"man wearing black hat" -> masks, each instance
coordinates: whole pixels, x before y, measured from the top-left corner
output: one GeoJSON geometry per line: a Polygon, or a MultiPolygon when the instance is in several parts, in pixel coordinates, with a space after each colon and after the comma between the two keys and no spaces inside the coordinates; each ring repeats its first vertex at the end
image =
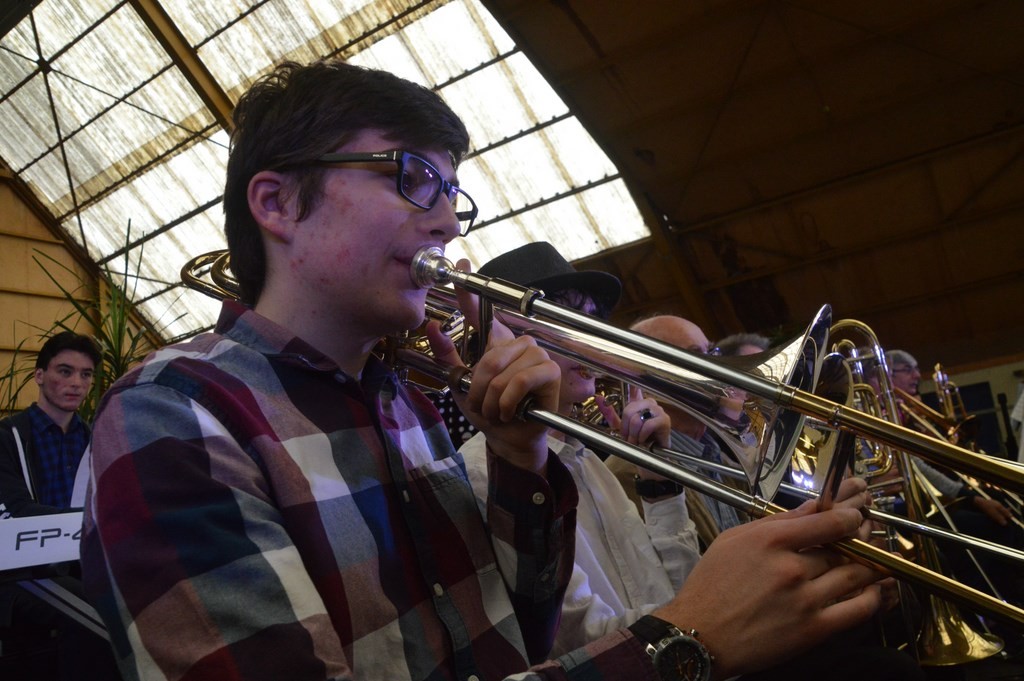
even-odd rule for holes
{"type": "MultiPolygon", "coordinates": [[[[669,483],[670,490],[655,490],[653,500],[645,500],[646,524],[602,460],[576,439],[550,430],[547,444],[571,473],[578,489],[575,566],[563,604],[562,617],[553,652],[558,656],[632,623],[673,598],[699,557],[696,529],[688,517],[683,488],[669,483]]],[[[479,273],[544,290],[546,299],[605,319],[622,294],[619,279],[600,271],[577,271],[547,242],[528,244],[496,258],[482,267],[479,273]]],[[[631,444],[656,439],[661,446],[667,446],[670,423],[663,409],[652,399],[634,399],[624,406],[619,430],[631,444]]],[[[595,373],[575,360],[552,355],[562,372],[558,411],[567,417],[582,402],[595,394],[595,373]]],[[[475,491],[482,500],[487,495],[486,438],[479,433],[461,447],[475,491]]],[[[646,483],[656,486],[663,480],[639,468],[646,483]]],[[[610,412],[608,417],[621,420],[610,412]]]]}
{"type": "MultiPolygon", "coordinates": [[[[725,656],[770,647],[773,652],[745,671],[765,668],[792,657],[821,638],[839,622],[818,619],[832,606],[821,602],[798,628],[817,620],[819,624],[788,640],[753,635],[751,627],[776,620],[804,598],[828,582],[838,587],[839,572],[859,572],[860,566],[839,566],[832,558],[794,581],[776,581],[777,570],[799,555],[798,561],[823,558],[815,547],[822,537],[796,525],[825,518],[809,518],[811,507],[742,526],[730,532],[698,563],[695,529],[687,514],[683,488],[641,469],[646,526],[618,483],[596,455],[575,442],[549,433],[548,445],[572,475],[578,489],[575,563],[556,639],[556,655],[623,626],[648,643],[662,679],[709,679],[725,673],[725,656]],[[713,597],[715,614],[743,611],[744,626],[728,625],[716,632],[703,631],[708,648],[694,630],[683,633],[668,622],[696,622],[704,618],[689,598],[696,593],[713,597]],[[791,518],[783,543],[774,545],[775,521],[791,518]],[[801,591],[808,588],[803,596],[785,593],[789,587],[801,591]],[[762,591],[755,598],[747,589],[762,591]]],[[[602,272],[578,272],[548,243],[535,243],[513,250],[484,265],[479,273],[544,290],[546,299],[591,314],[605,316],[621,294],[619,280],[602,272]]],[[[620,431],[629,442],[666,442],[672,423],[653,400],[634,400],[623,409],[620,431]]],[[[575,361],[553,357],[562,370],[558,411],[567,415],[573,404],[593,394],[594,386],[589,370],[575,361]]],[[[461,448],[476,495],[486,495],[488,485],[485,438],[480,434],[461,448]]],[[[863,481],[844,481],[837,506],[856,507],[865,501],[863,481]]],[[[777,667],[757,679],[790,678],[791,667],[777,667]]]]}

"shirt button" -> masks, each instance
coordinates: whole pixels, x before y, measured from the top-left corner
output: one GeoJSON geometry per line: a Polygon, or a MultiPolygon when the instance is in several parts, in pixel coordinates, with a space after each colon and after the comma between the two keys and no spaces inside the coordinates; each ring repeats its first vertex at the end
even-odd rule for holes
{"type": "Polygon", "coordinates": [[[435,583],[433,586],[433,590],[435,595],[439,597],[443,595],[444,592],[442,587],[439,583],[435,583]]]}
{"type": "Polygon", "coordinates": [[[467,681],[479,681],[479,677],[475,675],[470,675],[467,679],[467,681]]]}
{"type": "Polygon", "coordinates": [[[535,505],[542,505],[545,501],[545,496],[542,492],[533,493],[532,500],[535,505]]]}

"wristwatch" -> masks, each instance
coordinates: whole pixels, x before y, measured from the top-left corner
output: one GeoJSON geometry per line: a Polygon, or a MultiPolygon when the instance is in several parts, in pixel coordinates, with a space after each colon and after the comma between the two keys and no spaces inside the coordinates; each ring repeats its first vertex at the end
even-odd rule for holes
{"type": "Polygon", "coordinates": [[[684,488],[681,484],[671,480],[663,480],[642,479],[637,474],[634,478],[636,493],[641,497],[649,499],[671,495],[677,495],[683,492],[684,488]]]}
{"type": "Polygon", "coordinates": [[[671,624],[648,614],[627,628],[646,645],[646,651],[652,658],[655,669],[660,681],[708,681],[711,677],[711,666],[714,659],[702,642],[696,630],[682,631],[671,624]]]}

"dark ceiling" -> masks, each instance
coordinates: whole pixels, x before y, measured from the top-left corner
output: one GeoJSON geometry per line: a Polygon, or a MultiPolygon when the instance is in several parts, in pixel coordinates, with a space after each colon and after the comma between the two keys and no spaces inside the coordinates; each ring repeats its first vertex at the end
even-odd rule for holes
{"type": "Polygon", "coordinates": [[[743,330],[787,334],[801,329],[823,303],[831,304],[835,318],[855,318],[873,327],[883,347],[910,349],[925,368],[937,361],[961,369],[1024,358],[1024,1],[862,0],[857,2],[713,1],[485,0],[485,4],[520,44],[617,163],[656,230],[652,240],[590,258],[584,265],[614,272],[625,281],[627,296],[617,315],[622,323],[649,312],[674,312],[698,321],[712,338],[743,330]]]}

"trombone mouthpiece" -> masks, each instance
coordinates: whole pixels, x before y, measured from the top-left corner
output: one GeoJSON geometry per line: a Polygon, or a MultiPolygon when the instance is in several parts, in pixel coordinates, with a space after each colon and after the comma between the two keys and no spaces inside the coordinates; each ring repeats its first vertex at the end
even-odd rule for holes
{"type": "Polygon", "coordinates": [[[431,246],[419,250],[413,258],[411,265],[411,276],[414,283],[422,288],[429,288],[438,284],[445,284],[451,282],[451,274],[455,269],[454,265],[445,257],[443,252],[438,246],[431,246]]]}

